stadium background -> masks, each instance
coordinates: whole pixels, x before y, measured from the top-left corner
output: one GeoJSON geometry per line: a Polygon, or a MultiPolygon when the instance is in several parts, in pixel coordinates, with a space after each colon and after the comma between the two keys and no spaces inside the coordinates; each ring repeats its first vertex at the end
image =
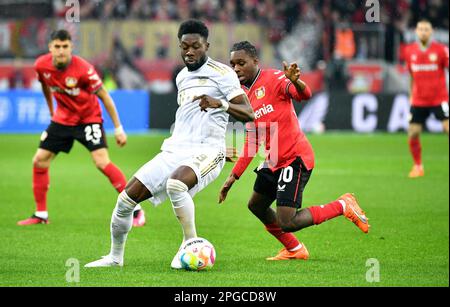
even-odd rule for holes
{"type": "MultiPolygon", "coordinates": [[[[147,104],[141,103],[142,95],[132,99],[118,100],[119,110],[125,116],[134,110],[129,104],[136,104],[135,110],[148,115],[136,121],[126,119],[124,126],[131,132],[141,132],[152,128],[169,129],[176,109],[173,79],[181,65],[176,34],[179,21],[191,17],[197,17],[206,21],[210,27],[211,57],[228,64],[229,49],[234,42],[248,39],[259,48],[262,66],[267,67],[281,67],[281,60],[296,61],[302,69],[304,79],[311,87],[315,96],[301,117],[304,131],[320,131],[324,129],[353,130],[358,132],[389,131],[403,131],[407,128],[409,76],[403,64],[402,52],[407,44],[415,41],[414,26],[420,17],[428,17],[435,26],[435,38],[448,45],[448,1],[434,0],[427,1],[421,0],[380,1],[379,22],[368,22],[366,15],[370,6],[364,1],[319,1],[291,0],[278,3],[268,0],[236,0],[232,1],[206,0],[172,0],[151,1],[135,0],[79,1],[79,23],[74,17],[71,1],[55,0],[2,1],[0,6],[0,132],[40,131],[48,121],[45,103],[38,95],[14,91],[22,89],[40,90],[32,65],[37,56],[46,52],[49,34],[54,29],[64,27],[72,33],[75,45],[75,52],[93,63],[102,76],[108,89],[145,90],[149,96],[147,104]]],[[[431,119],[426,126],[430,131],[440,131],[442,126],[431,119]]],[[[302,111],[302,106],[297,104],[297,111],[302,111]]]]}
{"type": "MultiPolygon", "coordinates": [[[[47,228],[18,230],[14,223],[32,208],[31,175],[31,158],[38,141],[39,134],[51,120],[32,67],[35,57],[46,52],[49,34],[56,28],[65,28],[72,32],[76,53],[94,64],[114,98],[126,131],[130,134],[129,144],[122,151],[111,145],[111,155],[128,176],[155,154],[173,122],[177,105],[173,79],[181,64],[176,33],[180,21],[192,17],[206,21],[210,29],[210,57],[228,64],[229,49],[234,42],[247,39],[258,46],[263,67],[281,67],[281,60],[296,61],[302,69],[304,79],[312,88],[315,97],[307,104],[295,104],[302,127],[311,139],[317,155],[318,167],[308,187],[309,205],[332,199],[348,189],[358,191],[367,211],[371,213],[374,228],[372,236],[364,240],[357,237],[351,245],[346,243],[357,231],[339,221],[331,221],[328,226],[302,231],[302,237],[315,252],[316,262],[269,265],[254,259],[263,259],[278,248],[277,243],[263,232],[260,223],[244,208],[254,179],[250,170],[230,201],[236,204],[219,208],[205,203],[215,203],[217,192],[230,168],[229,164],[219,179],[199,199],[198,228],[217,245],[219,262],[213,275],[180,276],[165,269],[179,243],[178,227],[168,205],[163,209],[149,210],[149,225],[133,232],[128,244],[129,265],[126,272],[82,272],[82,285],[205,285],[226,286],[371,285],[364,279],[366,259],[377,256],[383,264],[381,285],[448,285],[448,139],[429,133],[424,135],[424,159],[431,176],[412,183],[405,177],[411,162],[407,150],[406,133],[409,110],[408,91],[409,77],[402,61],[402,52],[407,44],[415,41],[414,26],[419,17],[428,17],[435,27],[435,39],[448,45],[448,0],[380,0],[380,22],[366,22],[367,1],[307,0],[110,0],[104,1],[24,0],[18,1],[0,0],[0,184],[1,216],[6,225],[3,231],[4,241],[1,248],[0,285],[66,285],[64,261],[73,255],[83,262],[91,261],[108,247],[110,213],[116,196],[90,163],[86,152],[77,145],[70,155],[60,155],[51,171],[52,186],[49,196],[52,224],[47,228]],[[74,2],[80,4],[79,22],[67,20],[74,2]],[[252,250],[252,260],[233,252],[252,250]],[[402,216],[402,222],[398,225],[393,216],[402,216]],[[223,233],[216,225],[229,225],[223,233]],[[155,237],[161,245],[153,249],[155,237]],[[211,206],[207,214],[202,207],[211,206]]],[[[441,132],[441,124],[430,118],[426,128],[431,132],[441,132]]],[[[106,127],[112,127],[106,114],[106,127]]]]}

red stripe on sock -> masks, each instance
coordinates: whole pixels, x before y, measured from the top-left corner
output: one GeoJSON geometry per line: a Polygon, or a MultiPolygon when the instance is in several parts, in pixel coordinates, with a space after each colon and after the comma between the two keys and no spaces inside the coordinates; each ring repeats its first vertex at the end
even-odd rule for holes
{"type": "Polygon", "coordinates": [[[421,155],[421,146],[420,139],[418,138],[410,138],[409,141],[409,145],[410,151],[412,155],[415,165],[420,165],[422,164],[421,155]]]}
{"type": "Polygon", "coordinates": [[[294,201],[296,200],[298,192],[300,182],[301,176],[301,162],[300,165],[299,169],[300,169],[298,177],[296,189],[294,197],[294,201]]]}
{"type": "Polygon", "coordinates": [[[296,237],[291,233],[287,233],[283,231],[282,230],[276,223],[272,223],[274,224],[266,224],[265,226],[267,231],[273,235],[278,241],[284,245],[287,250],[290,250],[298,246],[300,243],[296,237]]]}
{"type": "Polygon", "coordinates": [[[48,168],[41,168],[33,167],[33,175],[32,180],[33,186],[33,193],[35,201],[36,207],[36,211],[47,211],[47,193],[49,186],[49,177],[48,168]]]}
{"type": "Polygon", "coordinates": [[[113,186],[119,193],[123,191],[126,185],[126,178],[125,176],[120,169],[111,162],[101,171],[108,177],[109,180],[113,186]]]}
{"type": "Polygon", "coordinates": [[[317,225],[322,223],[328,220],[341,215],[343,214],[343,209],[342,204],[338,201],[334,201],[334,202],[321,206],[315,206],[307,208],[311,213],[313,220],[314,224],[317,225]]]}

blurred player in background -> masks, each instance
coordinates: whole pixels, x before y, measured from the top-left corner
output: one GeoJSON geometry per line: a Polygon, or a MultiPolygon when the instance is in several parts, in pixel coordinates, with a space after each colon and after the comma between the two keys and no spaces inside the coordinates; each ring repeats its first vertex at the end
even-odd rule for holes
{"type": "Polygon", "coordinates": [[[411,75],[411,107],[410,122],[408,134],[409,138],[409,147],[413,158],[414,164],[412,169],[409,174],[410,179],[424,176],[424,169],[422,161],[420,137],[424,124],[431,113],[442,122],[443,129],[448,136],[449,130],[449,118],[448,91],[446,81],[445,69],[449,69],[449,52],[448,47],[431,39],[433,31],[432,25],[428,20],[422,19],[417,23],[416,30],[418,41],[407,48],[406,53],[406,63],[411,75]]]}
{"type": "Polygon", "coordinates": [[[301,209],[303,191],[311,175],[314,165],[314,155],[311,145],[300,128],[291,99],[298,101],[309,99],[312,95],[310,89],[300,78],[300,70],[296,63],[289,64],[283,62],[284,71],[272,69],[260,69],[256,48],[250,43],[246,41],[233,44],[230,62],[250,100],[255,113],[255,123],[246,125],[246,137],[243,151],[220,192],[219,203],[224,201],[230,188],[242,175],[254,157],[261,143],[265,143],[267,157],[263,164],[255,170],[257,176],[254,186],[254,191],[248,203],[249,210],[265,225],[266,230],[281,242],[285,247],[274,257],[267,260],[308,259],[309,254],[304,244],[300,243],[292,233],[306,227],[319,224],[332,218],[342,215],[354,223],[364,232],[368,232],[368,221],[353,195],[348,193],[328,204],[301,209]],[[269,207],[276,200],[277,207],[276,212],[269,207]]]}
{"type": "MultiPolygon", "coordinates": [[[[126,178],[119,168],[110,161],[107,149],[106,138],[102,123],[103,122],[101,109],[97,98],[101,99],[115,126],[115,137],[117,145],[122,148],[126,143],[127,137],[121,125],[113,100],[104,88],[101,80],[92,65],[83,59],[72,54],[72,43],[70,33],[65,30],[59,30],[52,33],[49,45],[49,53],[39,57],[34,64],[52,119],[47,129],[42,133],[39,147],[33,159],[33,190],[36,207],[36,212],[29,218],[18,222],[19,225],[48,224],[47,195],[49,184],[49,169],[51,162],[59,152],[69,153],[76,139],[91,152],[91,156],[97,168],[108,178],[115,189],[120,193],[125,188],[126,178]],[[53,95],[58,105],[55,111],[53,108],[53,95]]],[[[141,226],[145,225],[145,215],[139,206],[135,212],[134,226],[141,226]]]]}
{"type": "MultiPolygon", "coordinates": [[[[225,160],[225,137],[229,114],[241,121],[253,121],[254,114],[247,97],[241,87],[235,73],[227,66],[213,60],[206,55],[210,45],[207,40],[209,31],[203,22],[195,20],[188,20],[180,25],[178,35],[182,59],[186,67],[181,70],[176,78],[178,93],[178,109],[176,113],[175,126],[171,137],[165,140],[161,148],[161,152],[138,170],[119,196],[111,220],[111,249],[108,255],[99,260],[86,264],[87,267],[122,266],[126,239],[131,227],[131,214],[137,204],[148,199],[156,205],[162,203],[166,198],[170,199],[175,214],[180,222],[183,232],[183,241],[197,237],[195,222],[195,209],[193,196],[217,178],[223,168],[225,160]]],[[[178,251],[170,264],[173,269],[182,269],[178,251]]]]}

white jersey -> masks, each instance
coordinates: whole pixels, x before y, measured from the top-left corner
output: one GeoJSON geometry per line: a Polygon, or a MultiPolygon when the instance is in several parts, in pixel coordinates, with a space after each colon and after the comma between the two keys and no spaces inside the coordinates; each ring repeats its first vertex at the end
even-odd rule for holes
{"type": "Polygon", "coordinates": [[[200,147],[217,148],[221,148],[225,149],[225,138],[229,115],[224,111],[220,109],[208,108],[206,112],[202,112],[199,106],[199,100],[193,101],[194,96],[200,96],[205,94],[216,99],[224,99],[229,101],[236,97],[245,93],[242,89],[236,74],[231,68],[223,64],[208,58],[206,62],[198,69],[194,71],[189,71],[186,67],[177,75],[176,82],[178,90],[178,94],[177,101],[179,106],[176,113],[175,126],[171,137],[165,140],[160,150],[175,152],[178,150],[200,148],[200,147]]]}

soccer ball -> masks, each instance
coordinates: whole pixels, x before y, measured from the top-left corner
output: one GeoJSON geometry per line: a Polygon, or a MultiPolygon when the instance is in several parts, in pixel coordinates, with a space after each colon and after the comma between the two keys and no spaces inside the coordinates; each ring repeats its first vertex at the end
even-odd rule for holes
{"type": "Polygon", "coordinates": [[[215,262],[216,254],[214,246],[207,240],[203,238],[198,237],[187,240],[182,247],[180,254],[180,260],[183,268],[187,270],[199,271],[202,270],[207,270],[212,268],[215,262]]]}

